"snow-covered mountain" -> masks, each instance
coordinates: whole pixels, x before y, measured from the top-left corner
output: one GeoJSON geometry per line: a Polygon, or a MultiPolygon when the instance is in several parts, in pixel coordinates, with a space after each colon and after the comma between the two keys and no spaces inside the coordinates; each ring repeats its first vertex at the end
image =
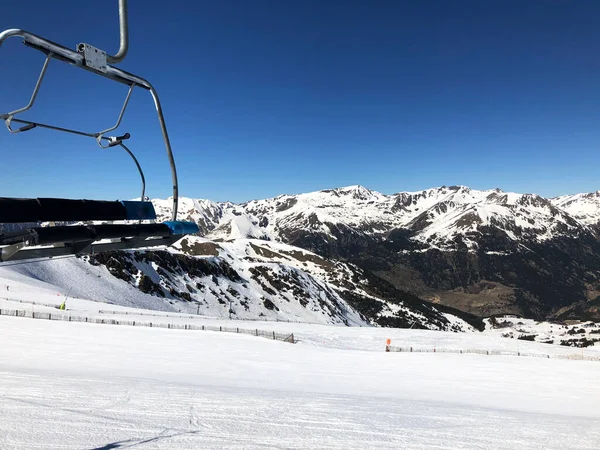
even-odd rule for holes
{"type": "MultiPolygon", "coordinates": [[[[181,217],[198,221],[205,237],[222,243],[249,238],[287,244],[306,249],[328,259],[351,262],[400,289],[437,303],[452,306],[484,316],[491,314],[514,313],[535,317],[544,317],[572,304],[593,300],[600,295],[600,244],[598,240],[600,213],[600,193],[584,194],[547,199],[537,195],[505,192],[498,189],[481,191],[462,186],[439,187],[416,192],[401,192],[389,196],[358,185],[297,195],[286,195],[239,204],[182,199],[181,217]]],[[[160,214],[166,218],[170,213],[170,200],[153,200],[160,214]]]]}
{"type": "Polygon", "coordinates": [[[600,221],[600,190],[592,193],[583,193],[572,195],[567,195],[558,197],[551,199],[552,204],[559,208],[586,225],[598,225],[600,221]]]}
{"type": "MultiPolygon", "coordinates": [[[[215,239],[229,240],[244,237],[260,238],[286,242],[290,233],[300,229],[333,237],[336,230],[342,227],[371,236],[385,236],[394,229],[406,230],[412,242],[429,249],[454,250],[457,236],[471,249],[478,246],[476,234],[490,226],[500,230],[512,241],[542,241],[562,236],[588,232],[586,225],[597,223],[600,218],[600,197],[572,196],[549,200],[533,194],[520,194],[503,192],[499,189],[480,191],[461,186],[442,187],[416,192],[403,192],[387,196],[358,185],[297,195],[285,195],[274,198],[238,204],[182,199],[181,215],[199,223],[204,233],[215,239]]],[[[170,214],[170,200],[153,200],[160,214],[166,217],[170,214]]]]}
{"type": "Polygon", "coordinates": [[[23,276],[62,291],[71,296],[114,303],[121,305],[193,313],[214,317],[254,320],[275,320],[361,326],[384,325],[454,331],[468,331],[483,327],[483,322],[444,307],[431,305],[408,293],[399,291],[351,264],[327,260],[311,252],[284,244],[250,239],[241,239],[228,243],[219,243],[195,236],[187,236],[169,250],[114,252],[71,260],[61,260],[0,268],[0,278],[23,280],[23,276]]]}
{"type": "MultiPolygon", "coordinates": [[[[465,320],[478,328],[483,324],[471,315],[517,314],[535,318],[600,319],[600,242],[598,238],[600,211],[600,192],[547,199],[531,194],[504,193],[498,189],[482,191],[456,186],[385,195],[357,185],[297,195],[287,195],[239,204],[181,198],[178,218],[198,222],[202,236],[188,236],[168,251],[127,252],[99,255],[50,272],[35,264],[13,270],[37,270],[31,277],[84,294],[98,292],[98,300],[114,299],[126,305],[183,310],[218,316],[228,315],[230,304],[237,318],[291,320],[325,323],[371,324],[442,329],[470,329],[465,320]],[[83,271],[105,270],[92,287],[79,287],[74,282],[83,271]]],[[[153,200],[160,219],[171,219],[171,200],[153,200]]]]}

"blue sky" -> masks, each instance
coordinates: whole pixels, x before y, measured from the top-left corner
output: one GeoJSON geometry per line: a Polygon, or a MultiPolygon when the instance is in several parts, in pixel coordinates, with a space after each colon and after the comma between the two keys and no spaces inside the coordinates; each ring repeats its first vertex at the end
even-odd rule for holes
{"type": "MultiPolygon", "coordinates": [[[[597,31],[598,1],[371,1],[173,1],[167,2],[130,2],[130,53],[120,67],[149,79],[161,95],[179,171],[181,195],[219,200],[240,201],[356,184],[387,193],[460,183],[478,189],[494,188],[552,196],[600,189],[600,35],[597,31]]],[[[132,198],[139,194],[139,182],[133,163],[118,149],[100,150],[93,141],[37,129],[20,135],[0,134],[3,165],[0,196],[63,196],[73,198],[132,198]]],[[[23,28],[73,48],[80,41],[114,52],[118,46],[117,1],[30,0],[2,9],[0,28],[23,28]]],[[[53,60],[36,106],[26,117],[94,131],[113,125],[126,92],[125,88],[53,60]]],[[[150,197],[168,197],[171,185],[167,161],[150,95],[137,91],[120,130],[132,133],[130,144],[145,169],[150,197]]],[[[13,39],[0,48],[0,108],[4,112],[26,104],[44,57],[13,39]]]]}

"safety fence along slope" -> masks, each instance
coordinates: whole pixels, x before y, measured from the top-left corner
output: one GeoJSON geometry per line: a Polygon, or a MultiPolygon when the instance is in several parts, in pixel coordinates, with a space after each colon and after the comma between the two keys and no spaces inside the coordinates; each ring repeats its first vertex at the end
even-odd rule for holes
{"type": "Polygon", "coordinates": [[[401,347],[393,346],[388,344],[385,348],[385,352],[416,353],[442,353],[465,354],[494,355],[492,356],[514,356],[563,359],[593,361],[600,361],[600,356],[591,356],[573,353],[571,354],[549,354],[525,352],[521,352],[498,350],[464,349],[427,348],[411,347],[401,347]]]}
{"type": "Polygon", "coordinates": [[[280,333],[273,331],[268,331],[257,329],[245,329],[237,327],[214,326],[195,324],[181,324],[139,320],[127,320],[97,317],[93,317],[80,314],[64,313],[59,311],[55,312],[40,312],[10,309],[0,309],[0,315],[38,319],[101,324],[118,325],[185,330],[225,332],[241,334],[245,334],[291,343],[296,343],[293,333],[280,333]]]}

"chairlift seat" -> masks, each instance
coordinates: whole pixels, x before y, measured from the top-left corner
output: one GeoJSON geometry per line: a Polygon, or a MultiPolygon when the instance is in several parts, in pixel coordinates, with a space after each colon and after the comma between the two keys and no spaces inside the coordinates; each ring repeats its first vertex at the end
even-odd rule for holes
{"type": "Polygon", "coordinates": [[[0,223],[62,222],[69,222],[99,220],[113,221],[120,220],[156,220],[156,212],[151,202],[139,201],[111,201],[63,199],[55,198],[37,198],[33,199],[21,198],[0,198],[0,223]]]}
{"type": "Polygon", "coordinates": [[[0,245],[11,245],[19,243],[25,243],[28,245],[49,245],[67,242],[96,241],[106,239],[128,238],[135,237],[149,238],[154,237],[167,237],[183,233],[173,233],[173,228],[161,223],[156,224],[142,224],[126,225],[118,224],[96,225],[66,226],[42,227],[30,228],[15,232],[0,234],[0,245]]]}
{"type": "Polygon", "coordinates": [[[19,231],[0,234],[0,262],[13,260],[96,253],[100,252],[167,245],[171,245],[185,235],[199,232],[198,225],[192,222],[169,221],[164,223],[144,224],[115,224],[37,227],[24,229],[19,231]]]}

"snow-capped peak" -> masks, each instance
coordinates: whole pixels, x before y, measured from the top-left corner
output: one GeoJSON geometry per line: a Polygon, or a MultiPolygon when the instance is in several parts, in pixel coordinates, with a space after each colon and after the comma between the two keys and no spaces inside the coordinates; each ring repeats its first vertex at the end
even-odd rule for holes
{"type": "MultiPolygon", "coordinates": [[[[520,194],[497,189],[477,190],[464,186],[443,186],[415,192],[401,192],[390,196],[358,185],[294,195],[282,195],[271,199],[255,200],[241,204],[217,203],[206,200],[181,199],[180,214],[187,220],[194,220],[200,224],[203,234],[210,233],[212,239],[256,238],[285,242],[298,231],[316,233],[335,239],[339,226],[384,239],[392,231],[398,229],[408,230],[411,240],[427,247],[446,249],[452,248],[454,239],[460,236],[470,249],[476,246],[477,234],[486,227],[498,228],[509,240],[518,241],[528,240],[543,241],[558,236],[589,231],[585,224],[596,224],[600,218],[600,192],[560,197],[550,200],[534,194],[520,194]]],[[[170,201],[155,201],[160,214],[167,215],[170,209],[170,201]]]]}
{"type": "Polygon", "coordinates": [[[582,193],[571,195],[560,196],[549,200],[552,204],[568,213],[584,224],[591,225],[597,225],[600,221],[600,190],[590,193],[582,193]]]}

